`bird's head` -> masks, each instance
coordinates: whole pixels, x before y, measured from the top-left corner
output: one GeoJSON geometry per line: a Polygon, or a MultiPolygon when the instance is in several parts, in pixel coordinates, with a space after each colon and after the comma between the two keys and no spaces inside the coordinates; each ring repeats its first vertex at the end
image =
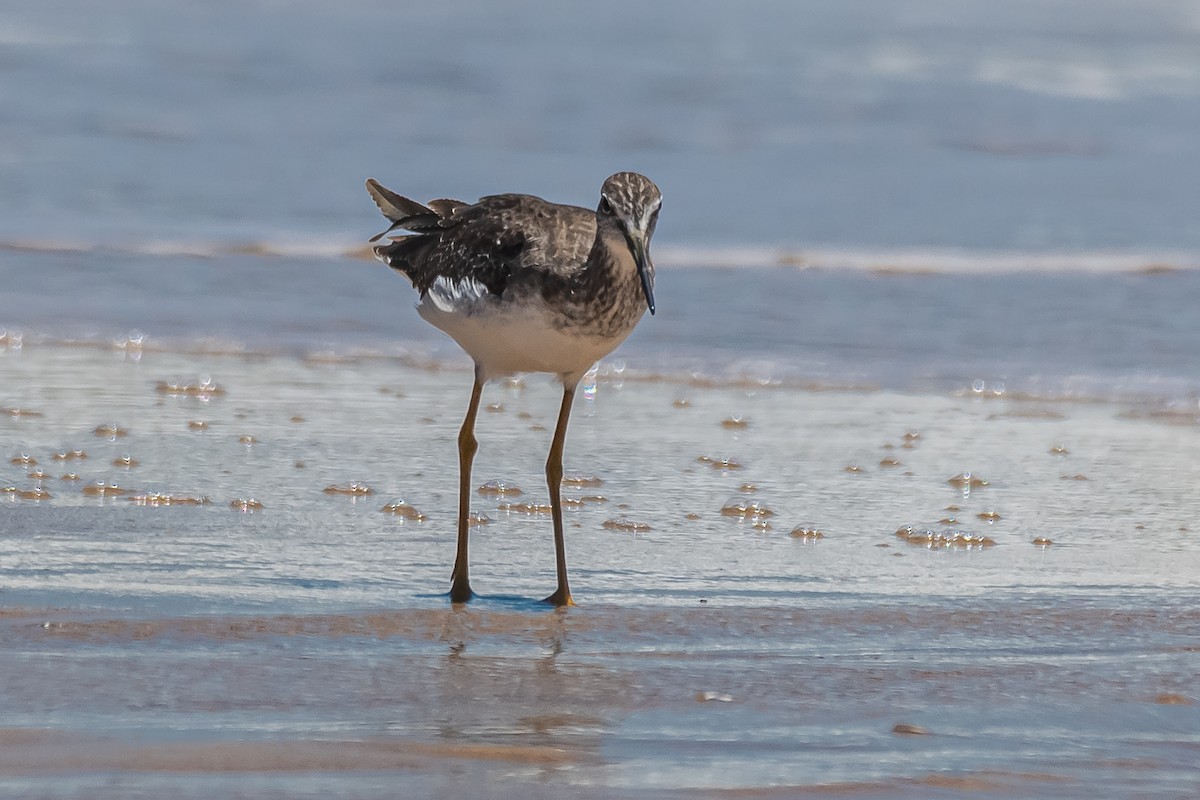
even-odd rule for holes
{"type": "Polygon", "coordinates": [[[653,291],[654,269],[649,252],[650,241],[655,229],[662,200],[660,190],[653,182],[641,174],[630,172],[621,172],[611,176],[603,184],[597,214],[598,226],[602,229],[616,229],[623,237],[634,259],[649,311],[652,315],[656,312],[653,291]]]}

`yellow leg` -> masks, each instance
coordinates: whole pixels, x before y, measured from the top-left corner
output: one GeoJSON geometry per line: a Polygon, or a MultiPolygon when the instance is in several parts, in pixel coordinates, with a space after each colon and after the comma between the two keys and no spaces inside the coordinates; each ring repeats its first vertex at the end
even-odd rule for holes
{"type": "Polygon", "coordinates": [[[543,601],[558,606],[574,606],[569,587],[565,556],[564,535],[560,491],[563,474],[562,458],[567,427],[577,382],[569,382],[564,380],[564,392],[556,427],[546,465],[546,475],[552,509],[557,577],[557,590],[543,601]]]}
{"type": "Polygon", "coordinates": [[[474,434],[474,428],[483,385],[477,367],[469,407],[458,437],[460,472],[459,499],[456,558],[452,574],[452,584],[450,592],[450,600],[455,603],[467,602],[474,596],[469,583],[468,548],[468,539],[471,490],[471,469],[474,456],[478,448],[478,444],[474,434]]]}

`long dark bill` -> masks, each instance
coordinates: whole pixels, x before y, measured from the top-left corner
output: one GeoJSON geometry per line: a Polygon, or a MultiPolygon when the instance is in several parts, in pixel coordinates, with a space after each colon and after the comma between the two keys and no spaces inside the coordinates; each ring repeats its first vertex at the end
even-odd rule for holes
{"type": "Polygon", "coordinates": [[[635,261],[644,295],[646,299],[649,312],[654,316],[655,310],[652,281],[653,265],[650,260],[647,240],[639,233],[635,232],[626,237],[635,261]]]}

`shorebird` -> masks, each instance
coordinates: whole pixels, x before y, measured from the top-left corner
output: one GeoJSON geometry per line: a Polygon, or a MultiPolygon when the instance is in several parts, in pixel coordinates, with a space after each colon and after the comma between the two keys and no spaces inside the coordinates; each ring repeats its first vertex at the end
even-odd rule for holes
{"type": "Polygon", "coordinates": [[[474,385],[458,438],[460,474],[456,556],[451,578],[450,601],[467,602],[473,595],[469,580],[468,541],[472,463],[478,444],[473,432],[483,387],[487,381],[520,372],[547,372],[561,378],[563,395],[545,470],[552,511],[558,588],[544,601],[558,606],[573,605],[567,574],[560,493],[563,450],[568,421],[578,383],[594,363],[614,350],[630,333],[647,309],[654,315],[654,268],[648,251],[661,205],[661,192],[651,180],[637,173],[621,172],[604,181],[596,210],[551,203],[531,195],[505,194],[484,197],[474,204],[444,198],[422,204],[400,196],[369,178],[366,189],[392,226],[370,240],[375,242],[397,230],[410,231],[374,248],[377,259],[407,276],[421,295],[417,310],[424,319],[451,337],[474,361],[474,385]]]}

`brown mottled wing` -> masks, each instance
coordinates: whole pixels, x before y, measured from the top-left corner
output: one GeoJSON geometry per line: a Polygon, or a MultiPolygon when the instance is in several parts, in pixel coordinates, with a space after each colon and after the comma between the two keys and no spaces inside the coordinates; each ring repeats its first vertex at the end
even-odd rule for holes
{"type": "Polygon", "coordinates": [[[594,212],[578,207],[553,204],[532,196],[509,194],[484,197],[471,206],[451,201],[435,201],[410,216],[396,220],[396,226],[417,232],[412,236],[396,237],[390,244],[378,246],[375,251],[384,262],[407,275],[422,295],[441,277],[456,283],[470,279],[485,287],[493,295],[502,297],[511,280],[526,281],[536,273],[549,273],[561,279],[569,277],[582,266],[594,241],[596,226],[594,212]]]}

